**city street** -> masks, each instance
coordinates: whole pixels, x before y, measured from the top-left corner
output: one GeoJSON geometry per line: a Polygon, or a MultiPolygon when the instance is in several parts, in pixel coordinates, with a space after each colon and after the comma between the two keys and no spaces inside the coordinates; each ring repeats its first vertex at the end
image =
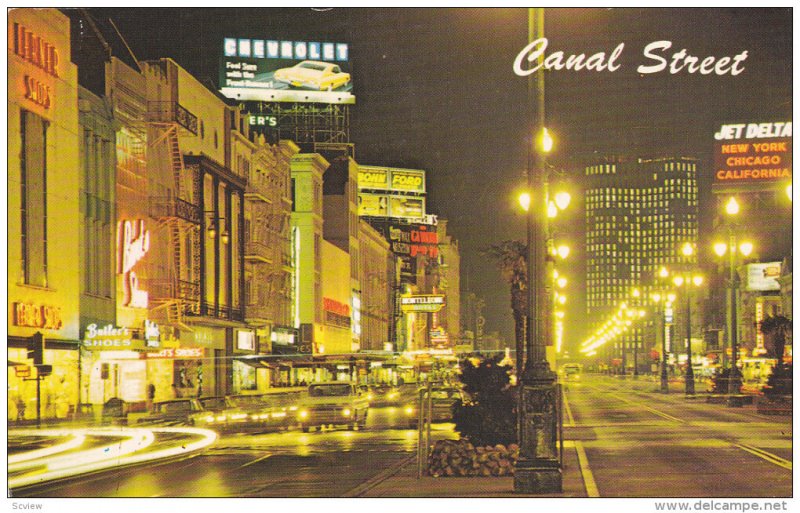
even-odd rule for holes
{"type": "MultiPolygon", "coordinates": [[[[585,375],[580,380],[566,383],[565,417],[565,451],[577,452],[577,460],[568,457],[564,475],[580,475],[584,488],[582,496],[597,497],[787,497],[792,495],[791,418],[758,416],[750,405],[736,410],[717,404],[706,404],[702,398],[688,399],[680,392],[664,396],[656,391],[658,384],[643,375],[640,379],[585,375]]],[[[402,482],[393,490],[393,470],[413,468],[418,432],[403,428],[401,407],[371,408],[365,431],[327,430],[304,433],[296,431],[255,435],[235,434],[221,436],[213,446],[193,457],[139,466],[12,491],[16,497],[336,497],[358,495],[370,496],[372,487],[380,487],[381,496],[459,496],[456,492],[416,491],[402,482]]],[[[468,479],[437,480],[438,489],[459,488],[465,497],[471,495],[468,479]]],[[[452,424],[434,424],[433,438],[456,438],[452,424]]]]}

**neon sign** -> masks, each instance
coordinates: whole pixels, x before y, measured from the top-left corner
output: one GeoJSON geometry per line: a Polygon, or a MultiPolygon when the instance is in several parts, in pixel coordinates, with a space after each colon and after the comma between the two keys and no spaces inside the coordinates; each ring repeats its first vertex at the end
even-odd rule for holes
{"type": "Polygon", "coordinates": [[[144,228],[144,220],[138,220],[134,221],[127,220],[119,222],[118,235],[120,252],[118,259],[118,273],[122,275],[124,295],[123,306],[147,308],[148,304],[148,296],[147,292],[139,289],[138,277],[132,269],[145,255],[150,249],[150,232],[144,228]]]}

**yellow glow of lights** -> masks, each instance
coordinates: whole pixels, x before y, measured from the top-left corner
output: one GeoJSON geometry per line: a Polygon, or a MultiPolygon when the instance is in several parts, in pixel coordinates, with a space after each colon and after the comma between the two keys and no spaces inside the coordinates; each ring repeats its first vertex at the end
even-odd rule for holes
{"type": "Polygon", "coordinates": [[[682,286],[684,282],[684,278],[681,276],[677,276],[673,277],[673,283],[677,286],[682,286]]]}
{"type": "Polygon", "coordinates": [[[672,303],[673,302],[675,301],[676,297],[677,296],[673,293],[669,293],[667,297],[668,302],[672,303]]]}
{"type": "Polygon", "coordinates": [[[740,252],[745,256],[749,256],[753,250],[754,245],[750,242],[743,242],[739,247],[740,252]]]}
{"type": "Polygon", "coordinates": [[[657,293],[653,293],[651,297],[652,300],[657,303],[661,301],[661,294],[657,293]]]}
{"type": "Polygon", "coordinates": [[[540,150],[545,153],[551,152],[554,144],[554,141],[547,128],[543,128],[541,134],[539,138],[539,142],[540,150]]]}
{"type": "Polygon", "coordinates": [[[531,196],[529,192],[524,192],[519,195],[518,201],[521,207],[525,212],[528,212],[531,202],[531,196]]]}
{"type": "Polygon", "coordinates": [[[570,194],[564,191],[560,191],[555,196],[555,202],[557,206],[560,210],[565,210],[569,205],[571,201],[571,197],[570,194]]]}
{"type": "Polygon", "coordinates": [[[692,279],[692,283],[696,286],[700,286],[703,282],[703,277],[701,276],[694,276],[692,279]]]}
{"type": "Polygon", "coordinates": [[[567,279],[564,277],[559,277],[557,280],[557,284],[559,288],[565,288],[567,284],[567,279]]]}
{"type": "Polygon", "coordinates": [[[739,213],[740,208],[738,203],[735,198],[736,197],[731,197],[725,206],[725,210],[728,215],[735,215],[739,213]]]}
{"type": "Polygon", "coordinates": [[[633,289],[632,294],[633,297],[636,298],[640,297],[641,293],[639,289],[633,289]]]}
{"type": "Polygon", "coordinates": [[[716,254],[721,257],[722,256],[727,252],[727,244],[726,244],[722,242],[718,242],[714,244],[713,249],[716,254]]]}
{"type": "Polygon", "coordinates": [[[558,212],[557,206],[554,202],[550,201],[547,206],[547,214],[548,218],[555,218],[558,212]]]}
{"type": "Polygon", "coordinates": [[[566,296],[562,295],[560,295],[559,294],[558,299],[559,304],[563,305],[565,304],[567,300],[566,296]]]}
{"type": "Polygon", "coordinates": [[[557,249],[558,256],[563,259],[565,259],[569,256],[570,248],[566,245],[560,245],[557,249]]]}
{"type": "Polygon", "coordinates": [[[693,248],[691,244],[687,242],[682,246],[681,251],[683,255],[687,257],[692,256],[694,252],[693,248]]]}
{"type": "Polygon", "coordinates": [[[790,201],[791,202],[793,201],[792,192],[792,184],[791,182],[787,185],[786,190],[786,191],[788,198],[790,201]]]}
{"type": "Polygon", "coordinates": [[[659,271],[659,275],[661,278],[665,278],[668,277],[668,271],[666,267],[661,267],[659,271]]]}

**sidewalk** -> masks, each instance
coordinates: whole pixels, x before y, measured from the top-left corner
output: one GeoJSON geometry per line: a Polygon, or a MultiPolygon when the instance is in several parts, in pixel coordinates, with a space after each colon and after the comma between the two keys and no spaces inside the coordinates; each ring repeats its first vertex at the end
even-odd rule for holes
{"type": "Polygon", "coordinates": [[[515,493],[513,489],[513,477],[441,477],[437,478],[426,476],[418,479],[416,456],[409,457],[351,492],[348,496],[357,497],[410,498],[414,497],[421,498],[445,497],[454,498],[509,498],[532,497],[587,497],[587,492],[582,475],[574,442],[566,441],[564,449],[564,461],[562,479],[563,493],[538,495],[515,493]]]}

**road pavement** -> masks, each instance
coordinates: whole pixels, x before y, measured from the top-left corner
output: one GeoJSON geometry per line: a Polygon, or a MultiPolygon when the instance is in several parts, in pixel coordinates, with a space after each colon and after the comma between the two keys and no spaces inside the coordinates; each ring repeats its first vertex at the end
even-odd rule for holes
{"type": "MultiPolygon", "coordinates": [[[[689,399],[683,393],[659,394],[657,383],[644,377],[639,379],[584,375],[581,380],[566,383],[564,407],[565,438],[564,497],[790,497],[792,493],[792,418],[758,415],[753,407],[734,408],[706,403],[702,395],[689,399]]],[[[407,429],[402,406],[371,408],[365,430],[326,429],[309,433],[295,431],[260,434],[222,434],[212,447],[192,456],[96,473],[42,485],[11,490],[14,497],[502,497],[512,496],[512,478],[416,478],[417,430],[407,429]]],[[[453,424],[434,424],[433,439],[457,438],[453,424]]]]}

